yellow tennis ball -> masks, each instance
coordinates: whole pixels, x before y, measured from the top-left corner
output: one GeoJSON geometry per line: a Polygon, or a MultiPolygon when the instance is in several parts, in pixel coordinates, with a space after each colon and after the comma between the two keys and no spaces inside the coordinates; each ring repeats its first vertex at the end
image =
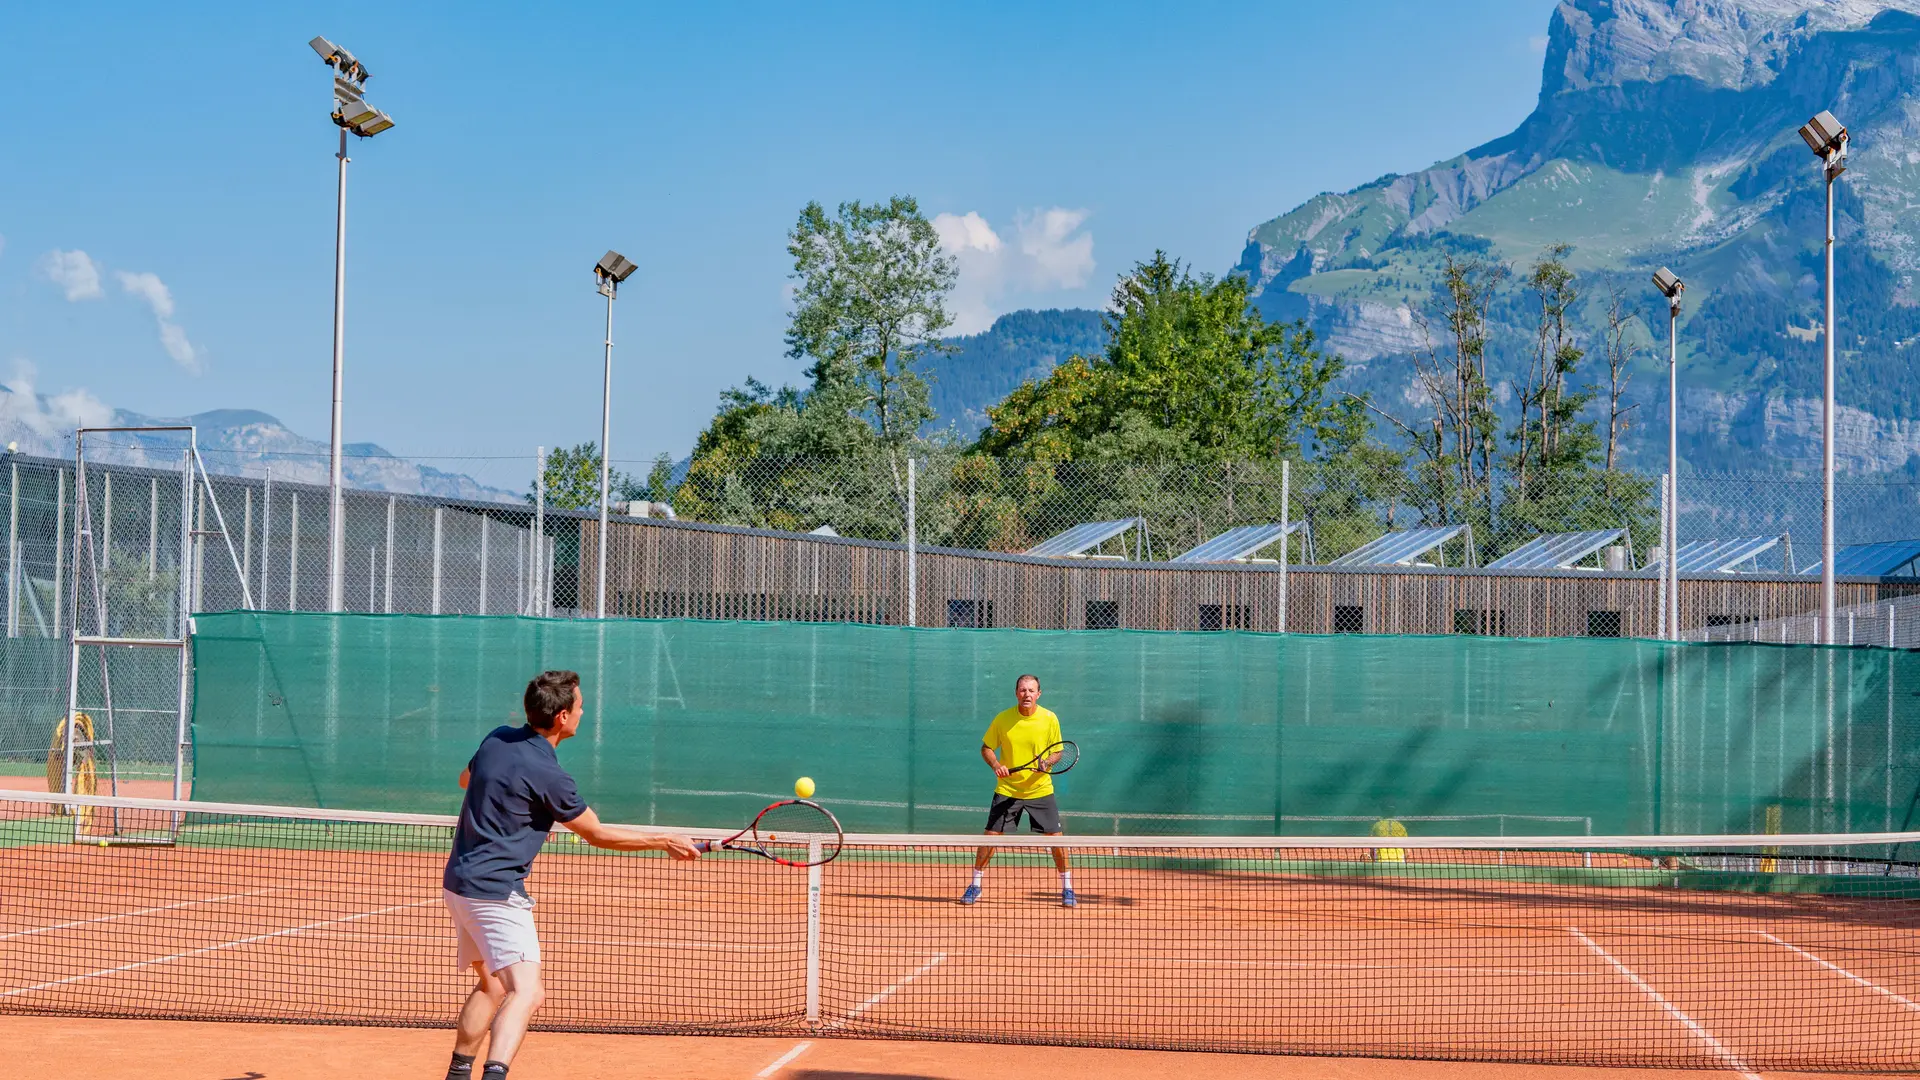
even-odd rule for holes
{"type": "Polygon", "coordinates": [[[98,847],[105,848],[109,847],[109,842],[104,839],[98,841],[98,847]]]}
{"type": "Polygon", "coordinates": [[[810,798],[816,790],[815,782],[809,777],[803,777],[796,780],[794,787],[795,794],[801,799],[810,798]]]}

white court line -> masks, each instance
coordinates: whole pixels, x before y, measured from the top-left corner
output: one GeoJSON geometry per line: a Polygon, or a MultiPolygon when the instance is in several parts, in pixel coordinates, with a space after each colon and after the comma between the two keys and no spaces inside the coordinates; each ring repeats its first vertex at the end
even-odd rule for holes
{"type": "Polygon", "coordinates": [[[274,891],[279,887],[275,887],[146,908],[112,915],[57,924],[0,935],[2,941],[86,925],[136,917],[158,912],[205,904],[217,903],[239,898],[262,895],[274,891]]]}
{"type": "Polygon", "coordinates": [[[352,922],[397,911],[440,903],[439,898],[389,907],[336,919],[320,921],[191,950],[176,953],[11,990],[0,992],[1,999],[82,981],[91,978],[149,967],[203,954],[226,950],[324,927],[352,922]]]}
{"type": "Polygon", "coordinates": [[[811,1045],[811,1041],[802,1041],[759,1072],[755,1074],[755,1080],[767,1080],[806,1051],[811,1045]]]}
{"type": "Polygon", "coordinates": [[[1862,977],[1840,966],[1785,941],[1768,932],[1758,931],[1763,937],[1796,953],[1808,960],[1828,969],[1860,985],[1883,995],[1910,1009],[1920,1013],[1920,1005],[1912,1000],[1862,977]]]}
{"type": "Polygon", "coordinates": [[[1701,1025],[1672,1003],[1632,970],[1576,927],[1568,927],[1568,932],[1577,937],[1587,948],[1607,961],[1620,974],[1657,1003],[1671,1016],[1686,1026],[1690,1032],[1707,1044],[1721,1060],[1748,1080],[1762,1080],[1755,1072],[1701,1025]]]}
{"type": "Polygon", "coordinates": [[[948,957],[945,952],[937,953],[926,963],[868,998],[850,1011],[845,1017],[825,1026],[827,1030],[836,1029],[855,1019],[872,1007],[882,1002],[893,994],[946,961],[948,957]]]}

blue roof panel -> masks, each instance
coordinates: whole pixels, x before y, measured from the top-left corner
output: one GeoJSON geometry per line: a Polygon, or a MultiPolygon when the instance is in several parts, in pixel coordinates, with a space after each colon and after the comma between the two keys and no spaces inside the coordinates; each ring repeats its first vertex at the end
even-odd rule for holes
{"type": "MultiPolygon", "coordinates": [[[[1834,563],[1836,576],[1891,576],[1920,559],[1920,539],[1904,540],[1841,546],[1836,551],[1834,563]]],[[[1801,572],[1805,574],[1819,574],[1823,571],[1818,561],[1801,572]]]]}
{"type": "Polygon", "coordinates": [[[1070,557],[1080,555],[1104,542],[1133,528],[1139,523],[1138,517],[1109,521],[1085,523],[1069,529],[1028,550],[1025,554],[1032,556],[1055,557],[1070,557]]]}
{"type": "Polygon", "coordinates": [[[1612,529],[1545,535],[1534,539],[1488,564],[1486,569],[1568,569],[1583,559],[1625,536],[1625,529],[1612,529]]]}
{"type": "Polygon", "coordinates": [[[1390,532],[1346,554],[1331,560],[1329,566],[1402,566],[1411,564],[1420,557],[1444,543],[1468,531],[1469,525],[1457,525],[1426,527],[1390,532]]]}
{"type": "MultiPolygon", "coordinates": [[[[1777,536],[1763,536],[1720,540],[1710,539],[1688,541],[1679,545],[1676,552],[1676,562],[1681,573],[1737,573],[1737,568],[1778,545],[1783,537],[1777,536]]],[[[1653,569],[1664,561],[1664,552],[1657,550],[1643,569],[1653,569]]]]}
{"type": "Polygon", "coordinates": [[[1264,524],[1235,527],[1169,560],[1175,562],[1217,563],[1237,561],[1251,556],[1265,547],[1279,542],[1283,535],[1291,535],[1302,530],[1307,523],[1302,520],[1287,523],[1284,527],[1278,524],[1264,524]]]}

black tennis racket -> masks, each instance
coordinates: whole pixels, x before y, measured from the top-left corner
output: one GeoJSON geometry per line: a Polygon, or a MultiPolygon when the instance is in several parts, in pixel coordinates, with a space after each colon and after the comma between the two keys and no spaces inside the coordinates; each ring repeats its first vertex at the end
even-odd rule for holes
{"type": "Polygon", "coordinates": [[[825,864],[837,857],[843,845],[843,834],[837,819],[823,807],[808,800],[792,799],[774,803],[762,810],[747,828],[726,839],[697,841],[695,845],[702,853],[723,849],[751,853],[787,866],[802,867],[825,864]]]}
{"type": "Polygon", "coordinates": [[[1033,759],[1021,765],[1009,767],[1009,772],[1035,771],[1047,773],[1051,775],[1060,775],[1072,769],[1079,759],[1079,751],[1077,745],[1071,741],[1063,741],[1051,745],[1043,750],[1033,759]],[[1049,764],[1048,759],[1056,759],[1049,764]]]}

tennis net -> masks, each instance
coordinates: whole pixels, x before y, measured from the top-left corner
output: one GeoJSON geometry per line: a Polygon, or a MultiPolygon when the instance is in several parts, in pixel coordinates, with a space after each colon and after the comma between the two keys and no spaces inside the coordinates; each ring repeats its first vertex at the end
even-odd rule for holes
{"type": "MultiPolygon", "coordinates": [[[[546,1001],[537,1028],[603,1032],[780,1033],[1054,1043],[1122,1047],[1716,1068],[1900,1070],[1920,1065],[1920,834],[1712,837],[1067,837],[1079,906],[1063,909],[1046,837],[1000,837],[979,904],[959,904],[980,836],[850,835],[840,860],[810,872],[731,852],[677,865],[656,854],[605,854],[555,835],[529,878],[545,948],[546,1001]]],[[[453,820],[446,817],[0,792],[0,1012],[449,1027],[471,978],[458,971],[439,885],[453,820]]]]}

